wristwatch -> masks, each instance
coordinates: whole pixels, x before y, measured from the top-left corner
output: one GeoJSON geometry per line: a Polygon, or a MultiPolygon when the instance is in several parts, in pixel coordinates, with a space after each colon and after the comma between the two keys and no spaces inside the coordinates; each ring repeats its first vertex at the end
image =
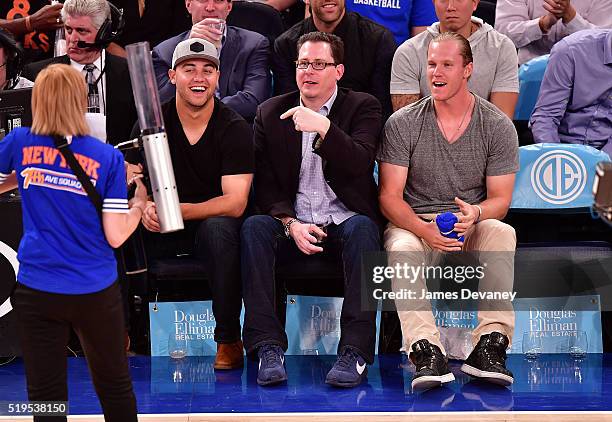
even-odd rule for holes
{"type": "Polygon", "coordinates": [[[299,220],[295,218],[292,218],[289,220],[283,225],[284,229],[285,236],[288,238],[290,238],[290,227],[293,223],[298,222],[299,222],[299,220]]]}

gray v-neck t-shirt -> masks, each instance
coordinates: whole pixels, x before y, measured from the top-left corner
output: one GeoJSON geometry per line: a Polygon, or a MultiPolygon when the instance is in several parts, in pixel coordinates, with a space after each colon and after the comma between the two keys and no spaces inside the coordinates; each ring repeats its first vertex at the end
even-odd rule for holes
{"type": "Polygon", "coordinates": [[[417,214],[448,212],[457,212],[458,208],[454,202],[455,195],[470,204],[478,204],[486,199],[486,177],[515,173],[519,170],[518,149],[518,137],[513,124],[497,107],[475,95],[475,103],[470,122],[461,136],[452,144],[448,142],[438,127],[432,97],[427,97],[397,111],[386,122],[377,159],[382,162],[408,167],[408,175],[403,197],[417,214]]]}

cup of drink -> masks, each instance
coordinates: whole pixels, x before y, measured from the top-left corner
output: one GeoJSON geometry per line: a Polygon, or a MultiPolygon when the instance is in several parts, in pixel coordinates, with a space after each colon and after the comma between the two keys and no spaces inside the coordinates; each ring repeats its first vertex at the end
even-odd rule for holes
{"type": "Polygon", "coordinates": [[[528,360],[535,360],[542,351],[542,338],[535,332],[527,331],[523,333],[522,344],[522,349],[523,353],[528,360]]]}
{"type": "Polygon", "coordinates": [[[222,19],[214,19],[210,18],[211,22],[208,25],[213,28],[218,29],[222,34],[225,32],[226,26],[226,21],[222,19]]]}
{"type": "Polygon", "coordinates": [[[579,360],[584,358],[588,351],[588,341],[586,332],[578,330],[579,331],[571,331],[569,338],[569,352],[571,356],[575,359],[579,360]]]}
{"type": "Polygon", "coordinates": [[[174,333],[170,333],[168,339],[168,353],[171,358],[176,359],[180,359],[184,358],[187,354],[187,341],[184,335],[178,335],[174,333]]]}
{"type": "MultiPolygon", "coordinates": [[[[326,236],[319,235],[318,233],[313,233],[313,235],[316,239],[317,237],[317,245],[321,245],[324,244],[326,240],[326,236]]],[[[317,224],[317,227],[321,230],[327,235],[327,225],[317,224]]]]}
{"type": "Polygon", "coordinates": [[[450,212],[445,212],[437,216],[435,221],[442,236],[453,239],[456,239],[463,243],[464,237],[463,235],[459,236],[454,230],[454,225],[459,221],[456,215],[450,212]]]}

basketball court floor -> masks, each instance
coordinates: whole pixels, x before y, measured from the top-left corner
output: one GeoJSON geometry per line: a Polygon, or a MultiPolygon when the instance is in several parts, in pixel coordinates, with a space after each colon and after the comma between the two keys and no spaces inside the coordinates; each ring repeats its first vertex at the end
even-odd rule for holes
{"type": "MultiPolygon", "coordinates": [[[[521,355],[509,355],[508,366],[515,374],[515,382],[512,388],[504,388],[472,380],[460,371],[461,362],[452,361],[450,366],[457,380],[444,387],[417,394],[411,391],[410,384],[414,367],[402,355],[380,355],[369,369],[367,382],[354,389],[335,389],[324,384],[325,375],[335,361],[334,356],[286,356],[289,381],[279,386],[263,388],[256,384],[257,361],[248,361],[243,370],[217,371],[213,369],[213,357],[188,357],[178,360],[162,357],[140,356],[129,358],[141,421],[335,421],[417,421],[421,422],[438,421],[580,421],[612,421],[612,354],[589,354],[584,360],[575,360],[566,354],[539,355],[538,360],[528,361],[521,355]]],[[[69,358],[69,405],[70,421],[102,421],[100,407],[91,383],[84,358],[69,358]]],[[[0,402],[25,401],[27,397],[23,363],[19,359],[0,367],[0,402]]],[[[4,411],[0,416],[0,421],[25,420],[29,418],[9,416],[4,411]]]]}

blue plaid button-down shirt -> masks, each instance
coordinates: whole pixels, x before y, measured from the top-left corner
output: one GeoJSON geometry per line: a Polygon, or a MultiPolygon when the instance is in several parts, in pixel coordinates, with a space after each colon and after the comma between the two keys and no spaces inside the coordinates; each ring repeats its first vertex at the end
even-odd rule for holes
{"type": "MultiPolygon", "coordinates": [[[[302,157],[300,170],[298,191],[296,195],[295,208],[297,218],[302,222],[326,225],[333,223],[337,225],[357,214],[345,207],[326,182],[323,172],[323,159],[312,151],[312,144],[317,134],[316,132],[302,132],[302,157]]],[[[318,113],[324,116],[328,115],[337,96],[337,87],[330,99],[321,107],[318,113]]],[[[300,105],[303,105],[300,98],[300,105]]]]}

